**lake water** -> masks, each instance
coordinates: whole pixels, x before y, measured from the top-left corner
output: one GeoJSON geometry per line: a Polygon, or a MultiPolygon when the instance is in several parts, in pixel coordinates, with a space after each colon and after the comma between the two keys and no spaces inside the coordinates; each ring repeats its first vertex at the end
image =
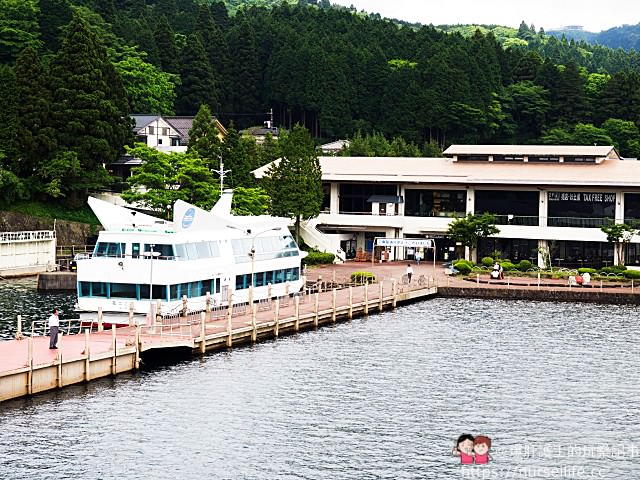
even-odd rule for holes
{"type": "MultiPolygon", "coordinates": [[[[177,479],[341,479],[588,478],[631,479],[640,476],[640,356],[636,307],[443,299],[437,299],[265,343],[73,387],[58,392],[0,404],[0,479],[177,479]],[[450,452],[460,433],[485,434],[493,440],[490,465],[464,466],[450,452]]],[[[47,307],[65,299],[31,295],[28,300],[47,307]]],[[[6,312],[0,324],[4,333],[12,333],[5,320],[13,315],[6,312]]]]}

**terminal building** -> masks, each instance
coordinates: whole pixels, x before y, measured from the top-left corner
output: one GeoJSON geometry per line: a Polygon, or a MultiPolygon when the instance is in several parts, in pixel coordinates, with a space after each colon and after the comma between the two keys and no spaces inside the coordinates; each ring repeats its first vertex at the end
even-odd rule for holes
{"type": "MultiPolygon", "coordinates": [[[[473,257],[489,256],[495,251],[515,263],[528,258],[533,264],[544,265],[541,252],[548,251],[554,266],[575,268],[585,266],[598,268],[615,264],[614,245],[608,242],[600,226],[611,223],[631,223],[640,220],[640,161],[622,159],[613,146],[452,145],[444,152],[445,158],[348,157],[320,156],[325,195],[321,214],[304,225],[303,237],[308,244],[333,253],[340,248],[346,258],[377,259],[380,254],[374,247],[375,238],[429,238],[435,240],[435,249],[420,253],[423,259],[450,260],[461,254],[460,247],[447,238],[446,233],[450,221],[469,214],[494,213],[500,233],[480,241],[473,257]]],[[[635,236],[625,250],[625,266],[640,265],[640,237],[635,236]]],[[[390,259],[411,259],[416,252],[406,248],[391,248],[390,259]]],[[[268,165],[253,172],[260,179],[268,169],[268,165]]]]}

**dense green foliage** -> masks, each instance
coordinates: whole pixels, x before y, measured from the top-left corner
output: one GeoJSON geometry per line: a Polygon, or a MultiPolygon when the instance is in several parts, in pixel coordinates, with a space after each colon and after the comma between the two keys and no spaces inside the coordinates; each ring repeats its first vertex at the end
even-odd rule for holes
{"type": "Polygon", "coordinates": [[[352,282],[356,282],[362,284],[367,283],[371,283],[375,282],[375,276],[372,272],[364,271],[358,271],[351,273],[350,278],[352,282]]]}
{"type": "Polygon", "coordinates": [[[310,250],[307,255],[302,261],[304,265],[314,265],[329,264],[333,264],[335,259],[335,255],[331,253],[316,251],[318,250],[310,250]]]}
{"type": "Polygon", "coordinates": [[[495,216],[491,214],[487,213],[480,215],[470,213],[465,217],[454,219],[449,225],[446,233],[449,238],[453,241],[467,247],[472,251],[476,246],[478,239],[483,238],[500,233],[500,231],[495,224],[495,216]]]}
{"type": "MultiPolygon", "coordinates": [[[[626,51],[548,35],[523,23],[518,30],[495,26],[432,27],[392,21],[330,4],[328,0],[204,0],[0,0],[0,88],[5,99],[0,117],[1,194],[5,203],[24,197],[61,200],[78,205],[89,190],[109,187],[107,168],[132,142],[129,113],[196,114],[203,104],[229,128],[229,139],[218,147],[226,168],[233,170],[227,183],[234,187],[255,188],[252,170],[280,156],[271,138],[260,147],[240,134],[239,129],[262,123],[272,107],[275,125],[289,130],[298,123],[309,131],[314,141],[349,137],[351,143],[344,155],[436,156],[451,143],[614,144],[623,156],[640,156],[640,54],[634,49],[626,51]]],[[[204,157],[206,167],[217,167],[218,153],[191,153],[188,158],[204,157]]]]}

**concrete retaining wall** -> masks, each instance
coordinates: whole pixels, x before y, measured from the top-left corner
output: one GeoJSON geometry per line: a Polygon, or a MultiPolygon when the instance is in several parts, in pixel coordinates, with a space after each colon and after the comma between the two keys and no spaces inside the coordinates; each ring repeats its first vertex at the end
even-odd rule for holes
{"type": "Polygon", "coordinates": [[[48,272],[38,274],[37,289],[39,292],[54,291],[75,291],[76,289],[77,274],[70,272],[48,272]]]}
{"type": "Polygon", "coordinates": [[[506,289],[475,287],[438,287],[438,296],[448,298],[471,298],[488,299],[563,302],[597,303],[606,304],[640,304],[640,294],[603,292],[596,289],[582,289],[576,288],[563,290],[527,289],[506,289]]]}

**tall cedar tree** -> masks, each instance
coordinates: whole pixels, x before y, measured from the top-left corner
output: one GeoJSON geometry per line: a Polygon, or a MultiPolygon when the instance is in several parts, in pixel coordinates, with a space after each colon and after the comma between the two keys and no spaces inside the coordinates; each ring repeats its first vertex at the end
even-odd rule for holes
{"type": "Polygon", "coordinates": [[[202,105],[195,116],[192,127],[189,131],[189,142],[187,152],[192,152],[199,156],[210,169],[219,167],[222,154],[222,143],[219,137],[220,133],[215,123],[208,105],[202,105]]]}
{"type": "Polygon", "coordinates": [[[45,48],[53,52],[57,51],[60,46],[61,27],[69,23],[72,16],[72,11],[68,0],[39,0],[39,25],[41,37],[45,48]]]}
{"type": "Polygon", "coordinates": [[[205,4],[199,6],[199,10],[194,33],[200,34],[216,83],[219,93],[219,104],[223,111],[229,111],[231,106],[228,105],[231,89],[229,78],[229,53],[226,39],[218,26],[214,20],[209,6],[205,4]]]}
{"type": "Polygon", "coordinates": [[[0,0],[0,63],[12,63],[23,49],[29,46],[39,49],[42,43],[39,38],[40,35],[38,23],[38,4],[37,0],[0,0]]]}
{"type": "Polygon", "coordinates": [[[280,162],[272,164],[268,172],[268,178],[264,185],[271,199],[270,208],[272,214],[296,219],[295,224],[296,241],[299,242],[300,220],[316,217],[320,212],[323,196],[321,177],[322,172],[314,143],[308,130],[296,123],[291,131],[283,135],[279,142],[282,156],[280,162]]]}
{"type": "Polygon", "coordinates": [[[161,67],[165,72],[178,73],[178,58],[174,32],[173,31],[166,17],[163,14],[158,20],[154,35],[161,67]]]}
{"type": "Polygon", "coordinates": [[[17,59],[15,68],[18,90],[18,105],[20,120],[21,143],[20,148],[20,162],[16,173],[24,178],[31,176],[36,168],[42,163],[50,159],[56,145],[56,132],[51,126],[50,110],[51,102],[51,97],[46,74],[36,50],[27,47],[17,59]]]}
{"type": "Polygon", "coordinates": [[[208,105],[212,111],[216,111],[218,98],[216,87],[212,71],[199,34],[189,36],[187,44],[183,52],[182,59],[182,65],[180,73],[181,79],[181,84],[178,91],[178,99],[176,103],[176,112],[180,115],[194,115],[202,104],[208,105]]]}
{"type": "Polygon", "coordinates": [[[17,168],[19,151],[19,122],[17,86],[16,76],[13,70],[9,65],[0,65],[0,96],[3,100],[2,108],[0,108],[0,156],[2,156],[2,167],[6,168],[16,173],[17,168]]]}
{"type": "Polygon", "coordinates": [[[229,48],[234,54],[231,60],[231,66],[232,78],[236,81],[233,93],[233,113],[258,113],[263,110],[261,106],[261,73],[257,55],[255,35],[250,25],[244,17],[240,17],[239,24],[230,31],[229,48]]]}
{"type": "MultiPolygon", "coordinates": [[[[58,132],[58,144],[68,150],[75,152],[85,175],[84,181],[86,189],[103,187],[110,180],[103,165],[114,161],[131,134],[131,128],[126,97],[120,78],[107,58],[106,51],[81,17],[74,14],[71,22],[66,28],[61,47],[51,63],[52,125],[58,132]]],[[[77,199],[71,198],[71,204],[77,199]]]]}

